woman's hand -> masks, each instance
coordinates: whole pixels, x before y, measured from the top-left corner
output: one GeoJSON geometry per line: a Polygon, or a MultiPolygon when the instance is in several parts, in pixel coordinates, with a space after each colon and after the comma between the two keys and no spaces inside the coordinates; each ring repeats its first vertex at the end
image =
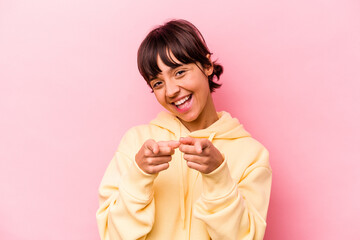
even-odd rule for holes
{"type": "Polygon", "coordinates": [[[184,158],[187,162],[188,167],[196,170],[206,174],[210,173],[220,166],[224,159],[222,155],[218,149],[207,139],[203,138],[197,138],[188,137],[184,138],[180,138],[180,143],[179,150],[184,153],[184,158]]]}
{"type": "Polygon", "coordinates": [[[173,155],[176,148],[178,148],[180,144],[178,141],[163,141],[157,142],[153,139],[149,139],[144,143],[139,151],[135,156],[135,160],[138,166],[145,172],[149,174],[155,174],[168,168],[171,160],[171,155],[173,155]]]}

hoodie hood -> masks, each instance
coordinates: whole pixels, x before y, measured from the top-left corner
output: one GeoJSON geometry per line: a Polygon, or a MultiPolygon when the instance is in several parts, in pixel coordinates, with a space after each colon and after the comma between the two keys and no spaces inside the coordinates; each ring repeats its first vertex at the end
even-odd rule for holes
{"type": "MultiPolygon", "coordinates": [[[[199,138],[224,139],[235,139],[245,137],[250,137],[251,135],[244,129],[243,125],[239,123],[238,119],[232,117],[227,111],[217,112],[219,119],[207,128],[194,131],[189,134],[189,136],[199,138]]],[[[177,118],[177,117],[172,114],[168,112],[160,112],[156,118],[149,123],[160,127],[166,129],[176,135],[178,135],[180,131],[180,126],[185,128],[177,118]]]]}

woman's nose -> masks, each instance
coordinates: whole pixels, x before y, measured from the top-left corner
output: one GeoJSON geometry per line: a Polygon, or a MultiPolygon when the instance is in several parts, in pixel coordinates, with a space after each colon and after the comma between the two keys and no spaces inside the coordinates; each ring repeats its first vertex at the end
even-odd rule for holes
{"type": "Polygon", "coordinates": [[[180,88],[176,82],[177,81],[171,80],[170,80],[166,82],[166,93],[167,97],[171,97],[170,98],[174,97],[179,93],[180,89],[180,88]]]}

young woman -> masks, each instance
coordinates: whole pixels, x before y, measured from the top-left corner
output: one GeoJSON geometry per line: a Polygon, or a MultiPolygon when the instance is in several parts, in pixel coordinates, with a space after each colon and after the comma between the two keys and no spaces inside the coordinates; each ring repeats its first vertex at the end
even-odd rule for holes
{"type": "Polygon", "coordinates": [[[96,215],[101,239],[155,239],[159,240],[182,239],[263,239],[266,225],[266,217],[269,200],[272,174],[268,159],[268,151],[247,132],[239,122],[228,113],[216,111],[211,94],[215,89],[221,86],[213,80],[218,79],[223,71],[222,66],[212,61],[210,52],[201,34],[195,26],[184,20],[173,20],[152,30],[143,41],[138,50],[138,66],[141,74],[151,88],[158,101],[167,111],[161,113],[147,125],[136,126],[128,131],[123,137],[115,155],[107,168],[99,189],[100,205],[96,215]]]}

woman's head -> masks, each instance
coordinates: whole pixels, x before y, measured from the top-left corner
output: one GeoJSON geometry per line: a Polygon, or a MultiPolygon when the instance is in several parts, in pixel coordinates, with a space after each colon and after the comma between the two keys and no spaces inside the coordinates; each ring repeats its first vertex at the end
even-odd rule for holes
{"type": "Polygon", "coordinates": [[[220,65],[212,62],[210,57],[211,53],[208,48],[203,37],[197,28],[189,22],[185,20],[172,20],[152,30],[146,37],[141,44],[138,51],[138,67],[141,74],[149,85],[151,80],[157,76],[161,71],[158,65],[158,56],[164,64],[172,68],[178,67],[180,62],[184,64],[197,63],[201,64],[204,69],[213,65],[213,72],[208,77],[208,81],[211,93],[222,85],[214,82],[214,75],[218,80],[224,69],[220,65]],[[177,61],[176,61],[171,57],[174,56],[177,61]]]}

